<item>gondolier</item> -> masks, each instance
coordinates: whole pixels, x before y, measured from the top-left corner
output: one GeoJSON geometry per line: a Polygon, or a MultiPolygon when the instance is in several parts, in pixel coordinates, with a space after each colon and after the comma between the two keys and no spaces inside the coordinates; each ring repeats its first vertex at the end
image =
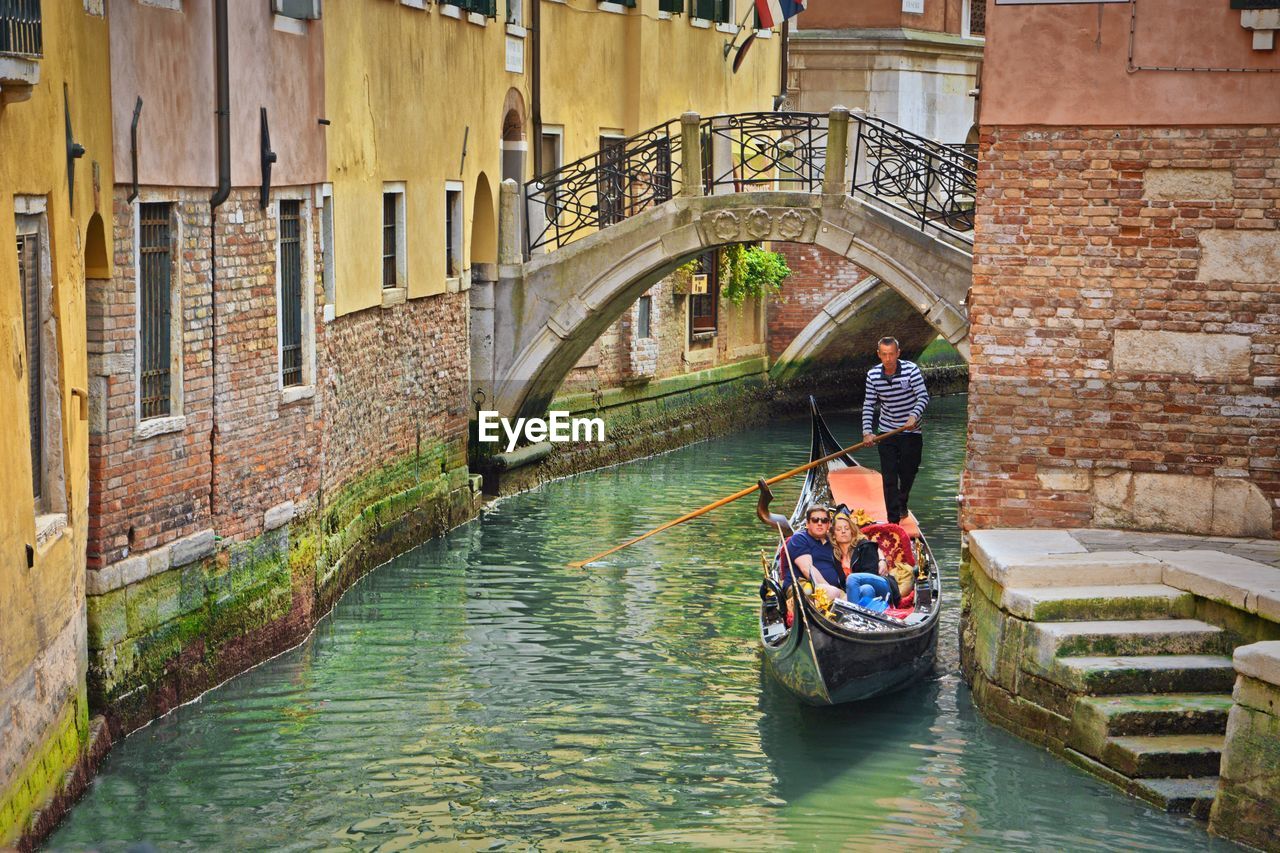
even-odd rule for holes
{"type": "Polygon", "coordinates": [[[895,337],[884,337],[878,342],[877,353],[881,363],[868,370],[862,416],[862,430],[865,441],[873,437],[873,419],[878,412],[878,431],[884,432],[905,426],[909,427],[901,433],[884,439],[878,445],[887,521],[897,523],[908,514],[909,495],[921,462],[923,438],[917,426],[930,400],[920,369],[913,362],[900,359],[900,346],[895,337]]]}

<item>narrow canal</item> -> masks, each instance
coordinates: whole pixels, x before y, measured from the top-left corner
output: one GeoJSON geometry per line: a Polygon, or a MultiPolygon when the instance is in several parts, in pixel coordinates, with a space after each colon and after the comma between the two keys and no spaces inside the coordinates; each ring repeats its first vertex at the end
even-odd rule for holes
{"type": "MultiPolygon", "coordinates": [[[[937,678],[884,700],[838,709],[803,709],[761,675],[755,615],[760,549],[770,541],[746,500],[647,541],[585,574],[564,566],[807,457],[807,422],[794,421],[556,483],[498,503],[480,519],[389,563],[358,583],[305,643],[154,723],[116,746],[90,790],[49,843],[55,849],[124,849],[134,844],[215,849],[399,849],[430,841],[481,849],[670,843],[680,847],[906,847],[1020,849],[1203,849],[1214,845],[1199,824],[1149,809],[981,720],[958,675],[955,493],[963,455],[965,399],[953,396],[933,403],[928,424],[925,468],[912,501],[949,579],[937,678]]],[[[831,420],[840,438],[858,431],[849,416],[831,420]]],[[[798,484],[779,491],[780,507],[794,501],[798,484]]]]}

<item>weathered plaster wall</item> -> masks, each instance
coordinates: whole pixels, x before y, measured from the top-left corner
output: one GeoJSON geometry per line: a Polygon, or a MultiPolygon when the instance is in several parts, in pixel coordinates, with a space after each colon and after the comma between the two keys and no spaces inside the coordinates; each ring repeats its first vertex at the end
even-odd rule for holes
{"type": "Polygon", "coordinates": [[[64,776],[81,757],[89,736],[85,691],[84,561],[88,497],[88,426],[73,390],[86,388],[84,287],[91,221],[110,233],[110,197],[98,197],[94,177],[111,186],[110,115],[100,107],[107,101],[108,61],[106,22],[77,3],[45,3],[43,10],[43,57],[35,61],[40,75],[27,100],[0,105],[0,330],[0,349],[6,357],[0,374],[0,407],[6,423],[0,431],[0,848],[16,842],[33,813],[60,790],[64,776]],[[65,507],[61,520],[34,513],[28,401],[24,311],[16,251],[16,208],[31,211],[38,204],[47,227],[40,242],[49,266],[42,287],[52,320],[44,327],[47,425],[59,446],[57,502],[65,507]],[[68,187],[64,109],[68,109],[74,137],[87,151],[76,164],[74,198],[68,187]]]}
{"type": "Polygon", "coordinates": [[[925,31],[959,33],[963,0],[924,0],[922,14],[904,12],[902,0],[860,0],[860,2],[813,2],[794,22],[796,30],[909,27],[925,31]]]}
{"type": "MultiPolygon", "coordinates": [[[[180,11],[131,1],[109,3],[111,55],[110,71],[115,173],[121,182],[132,181],[130,130],[137,96],[142,96],[143,106],[138,127],[138,184],[159,186],[212,187],[217,181],[215,58],[213,0],[184,0],[180,11]]],[[[268,4],[228,2],[228,31],[233,185],[257,186],[261,179],[259,108],[267,107],[273,148],[278,154],[271,181],[277,186],[323,181],[325,130],[317,121],[324,116],[322,21],[298,22],[304,34],[276,31],[268,4]]]]}
{"type": "MultiPolygon", "coordinates": [[[[982,116],[983,125],[1034,125],[1117,126],[1280,124],[1280,76],[1275,74],[1149,71],[1128,72],[1130,3],[1067,5],[988,5],[986,64],[983,69],[982,116]]],[[[1137,4],[1134,55],[1136,65],[1280,69],[1280,51],[1253,51],[1250,32],[1240,26],[1240,12],[1229,9],[1227,2],[1207,4],[1199,0],[1168,0],[1160,4],[1137,4]]]]}

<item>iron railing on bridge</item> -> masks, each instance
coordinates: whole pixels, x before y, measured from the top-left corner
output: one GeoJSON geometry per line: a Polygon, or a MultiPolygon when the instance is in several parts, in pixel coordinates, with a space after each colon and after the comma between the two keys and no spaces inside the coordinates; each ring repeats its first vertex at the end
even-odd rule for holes
{"type": "MultiPolygon", "coordinates": [[[[527,252],[546,246],[562,246],[586,232],[602,229],[672,198],[682,187],[681,122],[673,120],[617,142],[525,184],[527,252]]],[[[939,229],[966,241],[962,231],[972,230],[977,158],[961,148],[931,140],[875,117],[857,113],[849,116],[851,161],[847,193],[870,198],[917,223],[922,230],[939,229]]],[[[701,155],[702,193],[713,194],[766,190],[822,192],[826,176],[829,118],[826,114],[775,112],[711,116],[699,120],[697,138],[701,155]]]]}
{"type": "Polygon", "coordinates": [[[42,56],[42,25],[41,0],[0,0],[0,55],[13,55],[37,58],[42,56]]]}
{"type": "Polygon", "coordinates": [[[827,115],[778,111],[714,116],[700,121],[705,193],[710,194],[768,189],[820,192],[823,182],[827,143],[827,115]]]}
{"type": "Polygon", "coordinates": [[[670,199],[677,190],[680,176],[680,121],[673,120],[616,142],[599,151],[565,165],[525,184],[529,251],[548,245],[562,246],[584,231],[598,230],[670,199]]]}
{"type": "Polygon", "coordinates": [[[956,148],[918,135],[878,118],[855,114],[851,119],[856,126],[853,142],[851,195],[864,196],[893,208],[919,223],[922,230],[943,229],[968,242],[960,232],[972,231],[976,182],[976,157],[956,148]]]}

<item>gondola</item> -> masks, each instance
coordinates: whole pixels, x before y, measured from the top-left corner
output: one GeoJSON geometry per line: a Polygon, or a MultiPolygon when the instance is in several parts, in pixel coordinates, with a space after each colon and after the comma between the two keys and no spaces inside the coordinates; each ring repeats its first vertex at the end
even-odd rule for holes
{"type": "MultiPolygon", "coordinates": [[[[778,546],[774,559],[765,561],[765,579],[761,587],[760,635],[766,670],[800,700],[813,705],[831,705],[863,700],[904,688],[928,674],[934,667],[942,602],[938,566],[913,514],[896,529],[883,523],[862,528],[873,538],[887,532],[901,542],[903,531],[909,539],[916,567],[912,606],[880,614],[845,601],[824,610],[799,584],[791,584],[784,593],[781,572],[790,571],[784,550],[778,546]],[[793,614],[788,626],[788,602],[793,614]]],[[[784,537],[803,524],[804,509],[811,504],[843,504],[852,510],[861,509],[877,522],[886,519],[880,475],[843,454],[809,470],[791,519],[767,511],[772,495],[762,481],[757,515],[784,537]]],[[[841,451],[811,397],[812,440],[810,462],[841,451]]]]}

